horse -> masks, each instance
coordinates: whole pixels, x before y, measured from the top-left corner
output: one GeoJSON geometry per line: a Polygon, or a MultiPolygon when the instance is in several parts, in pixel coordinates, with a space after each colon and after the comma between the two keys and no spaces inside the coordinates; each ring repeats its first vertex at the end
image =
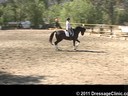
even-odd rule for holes
{"type": "Polygon", "coordinates": [[[73,29],[74,35],[72,37],[68,36],[66,36],[65,31],[67,30],[58,30],[54,31],[50,34],[49,41],[52,45],[55,45],[56,50],[60,51],[58,50],[60,50],[57,45],[59,45],[57,44],[63,40],[63,39],[68,40],[73,40],[73,46],[75,51],[80,43],[80,41],[78,39],[79,34],[81,31],[81,35],[85,35],[84,34],[86,30],[86,28],[82,26],[78,26],[73,29]],[[56,40],[54,43],[52,41],[55,34],[56,40]],[[76,45],[75,43],[77,40],[78,44],[76,45]]]}

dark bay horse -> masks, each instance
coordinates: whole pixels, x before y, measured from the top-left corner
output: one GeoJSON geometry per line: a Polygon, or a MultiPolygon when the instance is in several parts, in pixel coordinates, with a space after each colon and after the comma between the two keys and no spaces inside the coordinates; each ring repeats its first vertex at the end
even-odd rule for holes
{"type": "Polygon", "coordinates": [[[74,30],[73,28],[74,34],[75,35],[71,37],[67,37],[64,30],[61,30],[55,31],[50,34],[49,41],[52,45],[55,45],[57,51],[58,50],[59,50],[57,46],[58,43],[64,39],[67,40],[73,40],[73,44],[74,48],[75,51],[78,45],[75,44],[76,40],[79,44],[80,42],[78,39],[79,34],[81,31],[81,35],[84,35],[84,33],[86,30],[86,28],[79,26],[77,26],[74,30]],[[53,44],[52,41],[52,40],[55,33],[56,40],[53,44]]]}

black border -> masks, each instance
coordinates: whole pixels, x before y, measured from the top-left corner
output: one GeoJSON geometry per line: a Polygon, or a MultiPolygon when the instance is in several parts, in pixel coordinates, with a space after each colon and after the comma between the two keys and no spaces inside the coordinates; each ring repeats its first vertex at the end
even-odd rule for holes
{"type": "Polygon", "coordinates": [[[17,96],[32,96],[30,95],[39,96],[52,96],[50,95],[57,96],[92,96],[91,94],[89,95],[89,91],[90,93],[93,92],[128,92],[128,85],[0,85],[0,91],[2,95],[3,93],[3,96],[5,96],[7,95],[5,94],[9,94],[6,96],[12,96],[16,95],[17,96]],[[82,95],[83,92],[87,92],[87,94],[84,94],[82,95]]]}

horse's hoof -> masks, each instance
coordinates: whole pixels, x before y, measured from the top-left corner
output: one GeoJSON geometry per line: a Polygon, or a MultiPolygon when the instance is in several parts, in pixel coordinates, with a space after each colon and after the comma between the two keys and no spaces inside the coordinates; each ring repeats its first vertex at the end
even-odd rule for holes
{"type": "Polygon", "coordinates": [[[60,49],[58,49],[58,51],[63,51],[60,49]]]}
{"type": "Polygon", "coordinates": [[[76,45],[73,49],[76,51],[77,50],[77,46],[76,45]]]}
{"type": "Polygon", "coordinates": [[[56,51],[63,51],[60,49],[56,49],[56,51]]]}

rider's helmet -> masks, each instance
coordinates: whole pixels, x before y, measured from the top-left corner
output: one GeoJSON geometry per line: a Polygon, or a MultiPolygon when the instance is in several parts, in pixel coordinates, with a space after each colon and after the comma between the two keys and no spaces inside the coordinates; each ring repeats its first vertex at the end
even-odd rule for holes
{"type": "Polygon", "coordinates": [[[70,18],[67,18],[67,20],[70,20],[70,18]]]}

